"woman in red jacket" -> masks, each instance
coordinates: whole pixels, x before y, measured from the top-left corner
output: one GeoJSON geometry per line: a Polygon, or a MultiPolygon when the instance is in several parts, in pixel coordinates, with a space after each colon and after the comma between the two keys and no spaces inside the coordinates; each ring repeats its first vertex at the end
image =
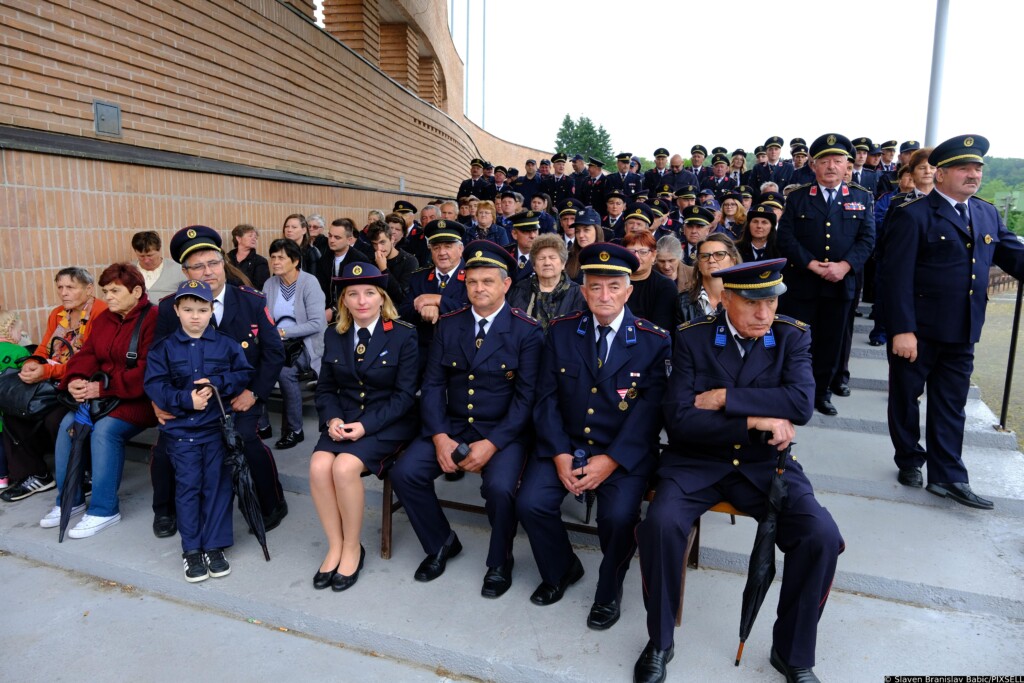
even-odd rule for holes
{"type": "MultiPolygon", "coordinates": [[[[123,470],[125,441],[156,422],[151,404],[143,389],[147,351],[151,345],[156,324],[157,309],[149,303],[142,274],[133,266],[121,263],[109,266],[99,277],[100,292],[109,309],[95,318],[91,334],[80,351],[69,360],[61,387],[80,403],[90,399],[115,397],[121,400],[109,415],[96,421],[89,437],[92,462],[93,487],[88,512],[67,534],[72,538],[87,538],[120,521],[118,490],[123,470]],[[132,336],[141,315],[143,316],[137,347],[137,360],[128,360],[132,336]],[[106,388],[91,378],[98,372],[106,373],[110,382],[106,388]]],[[[73,441],[67,433],[75,418],[72,410],[62,421],[55,448],[55,456],[58,491],[63,488],[73,441]]],[[[58,504],[39,523],[46,528],[59,526],[60,508],[58,504]]],[[[74,504],[73,516],[86,510],[83,502],[74,504]]]]}

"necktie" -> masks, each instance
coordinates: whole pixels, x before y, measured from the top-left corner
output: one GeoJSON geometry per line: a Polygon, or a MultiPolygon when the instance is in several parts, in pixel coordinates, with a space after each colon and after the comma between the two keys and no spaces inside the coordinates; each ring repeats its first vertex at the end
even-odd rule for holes
{"type": "Polygon", "coordinates": [[[854,181],[858,184],[862,183],[861,182],[861,173],[862,172],[858,171],[853,174],[854,176],[854,181]]]}
{"type": "Polygon", "coordinates": [[[480,349],[483,343],[486,333],[485,329],[488,321],[485,319],[481,319],[478,324],[479,325],[479,329],[475,339],[475,345],[478,350],[480,349]]]}
{"type": "Polygon", "coordinates": [[[961,218],[964,226],[970,228],[970,224],[969,217],[967,211],[967,207],[965,203],[956,203],[955,207],[961,218]]]}
{"type": "Polygon", "coordinates": [[[445,289],[450,277],[448,274],[442,274],[439,276],[440,284],[440,289],[445,289]]]}
{"type": "Polygon", "coordinates": [[[608,342],[607,335],[611,330],[610,326],[599,325],[598,328],[599,335],[597,343],[597,348],[598,368],[602,367],[608,355],[608,342]]]}
{"type": "Polygon", "coordinates": [[[835,195],[836,191],[833,189],[827,189],[825,190],[827,197],[827,205],[831,208],[835,195]]]}
{"type": "Polygon", "coordinates": [[[223,313],[219,310],[220,306],[219,307],[220,302],[215,300],[213,307],[214,311],[214,315],[212,317],[212,323],[214,328],[217,329],[219,325],[219,320],[223,313]]]}
{"type": "Polygon", "coordinates": [[[749,355],[757,339],[755,338],[744,338],[738,334],[734,334],[734,338],[738,343],[742,350],[742,355],[745,359],[749,355]]]}
{"type": "Polygon", "coordinates": [[[518,261],[518,266],[520,269],[525,268],[525,267],[527,263],[527,256],[523,255],[520,255],[518,261]]]}
{"type": "Polygon", "coordinates": [[[358,343],[355,348],[355,362],[357,365],[363,361],[367,348],[368,343],[370,339],[370,332],[368,328],[359,328],[357,331],[358,343]]]}

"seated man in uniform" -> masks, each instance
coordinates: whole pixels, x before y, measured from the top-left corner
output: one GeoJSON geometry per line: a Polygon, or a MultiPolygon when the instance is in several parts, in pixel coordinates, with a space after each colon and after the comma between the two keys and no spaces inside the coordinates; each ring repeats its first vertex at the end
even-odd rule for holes
{"type": "MultiPolygon", "coordinates": [[[[680,603],[680,585],[688,534],[695,520],[716,503],[726,501],[759,520],[766,514],[767,492],[780,455],[795,438],[794,424],[805,424],[812,416],[815,384],[811,368],[810,330],[800,321],[775,315],[779,296],[786,291],[781,272],[787,260],[776,259],[726,268],[712,275],[723,278],[722,315],[701,317],[678,328],[663,410],[669,441],[658,468],[657,493],[637,531],[650,640],[634,667],[634,681],[648,683],[664,681],[673,652],[674,618],[680,603]]],[[[812,683],[818,680],[813,673],[817,624],[826,601],[843,541],[833,518],[815,499],[811,485],[794,456],[788,457],[784,477],[789,492],[778,518],[776,544],[786,555],[770,662],[789,682],[812,683]]]]}
{"type": "Polygon", "coordinates": [[[535,320],[504,302],[511,283],[509,272],[517,266],[511,255],[495,243],[481,239],[467,245],[465,287],[471,304],[441,317],[431,345],[421,392],[422,436],[411,444],[390,472],[393,486],[427,555],[413,576],[417,581],[432,581],[444,572],[447,560],[462,551],[462,546],[444,514],[434,489],[434,479],[441,474],[464,470],[482,474],[482,493],[492,531],[482,595],[496,599],[511,586],[513,540],[516,532],[515,493],[530,443],[530,423],[543,339],[541,328],[535,320]]]}
{"type": "Polygon", "coordinates": [[[552,321],[541,363],[538,399],[534,411],[538,440],[537,448],[527,467],[517,502],[517,511],[531,543],[543,582],[534,592],[530,601],[541,606],[560,601],[567,587],[581,578],[584,569],[572,549],[559,510],[567,492],[581,497],[588,492],[596,493],[598,534],[603,555],[594,602],[586,624],[593,629],[608,629],[619,619],[623,581],[636,547],[634,531],[640,512],[640,504],[656,462],[657,436],[661,428],[660,405],[665,388],[670,342],[667,332],[640,318],[635,318],[625,304],[631,293],[630,274],[640,266],[636,255],[616,244],[596,243],[582,249],[579,258],[584,278],[582,290],[588,309],[552,321]]]}

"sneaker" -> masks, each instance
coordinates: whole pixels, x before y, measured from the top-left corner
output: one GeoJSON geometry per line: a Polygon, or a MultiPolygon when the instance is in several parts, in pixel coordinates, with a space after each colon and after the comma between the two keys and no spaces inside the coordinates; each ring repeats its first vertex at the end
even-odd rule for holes
{"type": "MultiPolygon", "coordinates": [[[[40,520],[39,525],[43,528],[54,528],[60,526],[61,506],[54,506],[47,515],[40,520]]],[[[71,511],[71,517],[81,514],[85,511],[87,505],[83,504],[73,507],[71,511]]]]}
{"type": "Polygon", "coordinates": [[[90,537],[111,526],[121,521],[121,515],[118,513],[114,515],[103,517],[85,514],[76,526],[69,530],[67,535],[71,538],[78,539],[90,537]]]}
{"type": "Polygon", "coordinates": [[[0,490],[6,490],[10,485],[10,481],[8,477],[0,477],[0,490]]]}
{"type": "Polygon", "coordinates": [[[3,491],[0,495],[0,500],[7,502],[15,502],[31,496],[38,493],[53,489],[57,486],[52,475],[48,473],[42,476],[32,475],[16,483],[9,488],[3,491]]]}
{"type": "Polygon", "coordinates": [[[187,552],[182,554],[183,560],[184,572],[186,580],[191,583],[201,582],[209,578],[209,574],[204,559],[203,555],[199,550],[187,552]]]}
{"type": "Polygon", "coordinates": [[[203,557],[210,576],[216,578],[227,576],[230,572],[230,566],[226,559],[222,549],[211,549],[203,552],[203,557]]]}

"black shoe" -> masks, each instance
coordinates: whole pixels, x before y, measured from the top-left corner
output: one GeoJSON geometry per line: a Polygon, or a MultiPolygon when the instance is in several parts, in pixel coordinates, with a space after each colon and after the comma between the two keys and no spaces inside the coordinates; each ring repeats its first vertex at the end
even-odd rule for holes
{"type": "Polygon", "coordinates": [[[897,478],[899,483],[905,486],[919,488],[923,487],[923,476],[920,468],[916,467],[904,467],[899,469],[899,473],[897,478]]]}
{"type": "Polygon", "coordinates": [[[427,556],[420,564],[414,575],[415,580],[423,582],[429,582],[439,577],[444,573],[448,559],[455,557],[462,551],[462,545],[453,530],[448,540],[436,554],[427,556]]]}
{"type": "Polygon", "coordinates": [[[357,582],[359,574],[364,565],[365,555],[365,549],[360,543],[360,559],[356,570],[352,575],[348,576],[338,573],[335,574],[331,582],[332,591],[337,592],[341,592],[351,587],[357,582]]]}
{"type": "Polygon", "coordinates": [[[197,550],[183,553],[183,565],[186,582],[194,583],[203,581],[209,578],[209,572],[201,551],[197,550]]]}
{"type": "Polygon", "coordinates": [[[297,432],[285,431],[280,439],[275,444],[275,449],[288,449],[293,447],[304,440],[304,435],[302,431],[297,432]]]}
{"type": "Polygon", "coordinates": [[[784,662],[773,647],[770,656],[770,661],[772,665],[776,670],[785,675],[787,683],[821,683],[810,667],[793,667],[784,662]]]}
{"type": "Polygon", "coordinates": [[[317,571],[314,576],[313,581],[313,585],[315,589],[320,590],[326,589],[332,585],[332,581],[337,572],[337,568],[326,572],[317,571]]]}
{"type": "Polygon", "coordinates": [[[836,385],[832,387],[832,393],[840,397],[848,397],[851,395],[851,391],[847,383],[842,383],[836,385]]]}
{"type": "Polygon", "coordinates": [[[869,339],[868,344],[873,347],[883,346],[886,342],[884,340],[876,339],[869,339]]]}
{"type": "Polygon", "coordinates": [[[567,587],[577,582],[584,574],[584,569],[578,557],[574,555],[572,562],[568,570],[560,580],[557,586],[544,582],[534,591],[530,598],[532,603],[543,606],[549,605],[557,602],[562,598],[567,587]]]}
{"type": "Polygon", "coordinates": [[[666,650],[656,649],[650,640],[634,665],[634,683],[662,683],[666,678],[666,666],[674,657],[674,644],[666,650]]]}
{"type": "Polygon", "coordinates": [[[222,549],[215,549],[204,550],[203,557],[211,577],[216,578],[226,576],[231,573],[230,566],[226,558],[222,549]]]}
{"type": "Polygon", "coordinates": [[[286,501],[282,500],[269,514],[263,517],[265,531],[269,531],[278,527],[283,519],[288,515],[288,506],[286,501]]]}
{"type": "Polygon", "coordinates": [[[15,502],[29,497],[35,494],[54,489],[56,485],[54,478],[49,472],[44,475],[32,475],[14,484],[5,490],[0,495],[0,500],[7,502],[15,502]]]}
{"type": "Polygon", "coordinates": [[[956,482],[952,483],[931,483],[927,485],[926,490],[941,497],[947,497],[963,505],[977,509],[990,510],[994,508],[993,502],[986,499],[982,498],[973,492],[968,483],[964,482],[956,482]]]}
{"type": "Polygon", "coordinates": [[[272,427],[268,425],[267,427],[258,430],[258,437],[262,440],[272,438],[273,434],[272,427]]]}
{"type": "Polygon", "coordinates": [[[482,596],[488,598],[497,598],[504,594],[512,585],[512,570],[514,566],[514,558],[510,558],[507,562],[496,568],[489,568],[485,575],[481,592],[482,596]]]}
{"type": "Polygon", "coordinates": [[[176,517],[173,515],[155,515],[152,528],[154,535],[158,538],[165,538],[173,536],[177,533],[176,517]]]}
{"type": "Polygon", "coordinates": [[[594,603],[587,619],[587,626],[592,629],[597,630],[606,630],[615,624],[620,619],[620,607],[617,599],[609,603],[594,603]]]}
{"type": "Polygon", "coordinates": [[[818,400],[815,406],[817,410],[823,414],[830,416],[834,416],[838,414],[838,412],[834,405],[829,400],[818,400]]]}
{"type": "Polygon", "coordinates": [[[444,473],[444,479],[451,482],[458,481],[462,479],[465,475],[465,471],[460,469],[452,473],[444,473]]]}

